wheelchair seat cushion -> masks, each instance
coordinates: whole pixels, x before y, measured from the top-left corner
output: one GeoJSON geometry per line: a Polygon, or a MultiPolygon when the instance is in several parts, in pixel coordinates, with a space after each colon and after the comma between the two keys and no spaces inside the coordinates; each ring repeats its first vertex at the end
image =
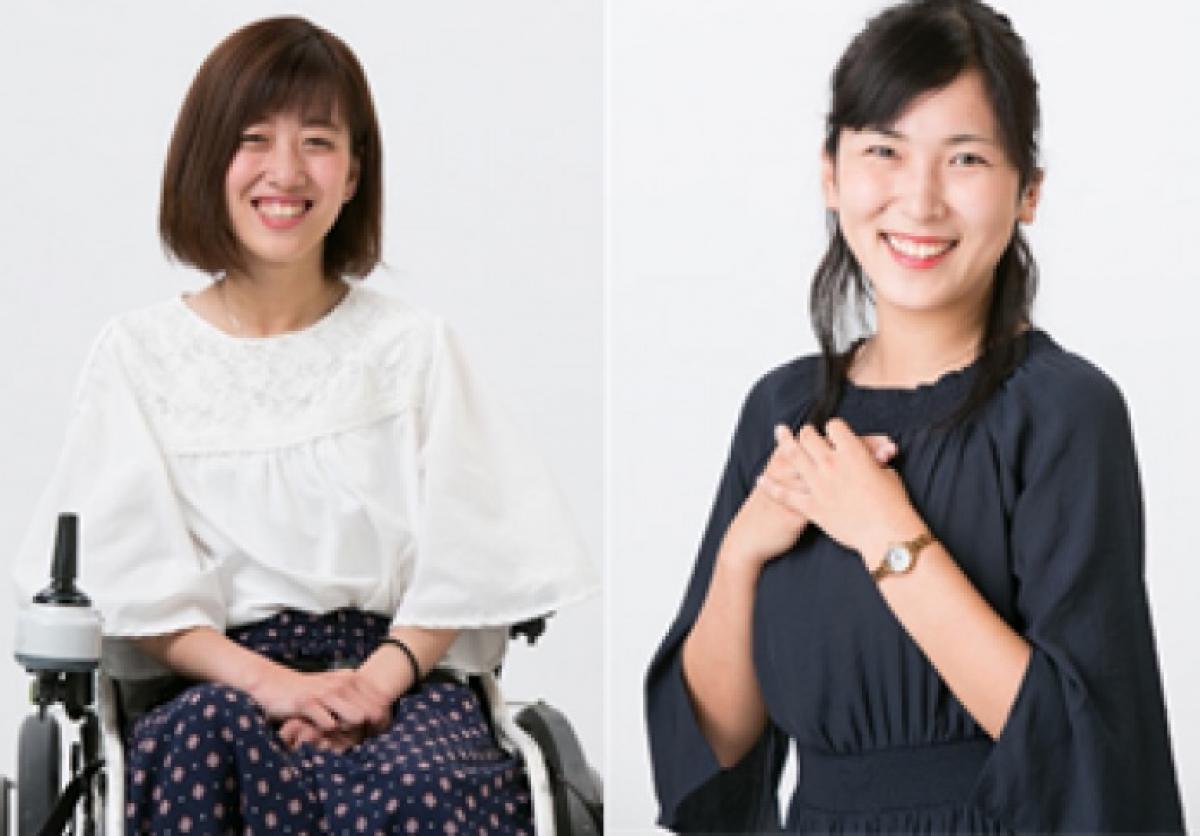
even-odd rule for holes
{"type": "MultiPolygon", "coordinates": [[[[533,834],[528,785],[520,763],[498,746],[489,730],[486,710],[469,687],[444,677],[427,681],[394,704],[391,728],[340,755],[306,744],[289,750],[259,706],[242,691],[214,683],[195,685],[136,720],[127,735],[126,826],[127,833],[342,833],[533,834]]],[[[326,657],[333,663],[360,663],[387,631],[387,618],[345,610],[321,616],[290,611],[229,633],[237,641],[282,662],[326,657]]]]}

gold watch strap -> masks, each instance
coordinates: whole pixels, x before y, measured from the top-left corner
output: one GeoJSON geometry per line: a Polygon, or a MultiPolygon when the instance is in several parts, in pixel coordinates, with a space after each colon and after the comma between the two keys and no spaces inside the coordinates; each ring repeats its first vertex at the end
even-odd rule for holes
{"type": "Polygon", "coordinates": [[[934,538],[931,533],[927,531],[905,544],[908,549],[915,559],[920,551],[934,542],[934,538]]]}
{"type": "MultiPolygon", "coordinates": [[[[934,542],[935,538],[927,531],[911,540],[899,543],[907,549],[912,557],[914,566],[919,552],[934,542]]],[[[887,562],[886,551],[884,556],[876,567],[870,571],[872,578],[877,581],[891,573],[887,562]]]]}

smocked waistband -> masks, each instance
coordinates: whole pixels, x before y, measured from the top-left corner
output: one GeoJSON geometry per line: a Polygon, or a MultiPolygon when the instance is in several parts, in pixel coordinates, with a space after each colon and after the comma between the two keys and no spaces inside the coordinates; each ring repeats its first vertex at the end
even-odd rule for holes
{"type": "Polygon", "coordinates": [[[892,748],[853,754],[831,754],[801,747],[797,749],[797,788],[791,804],[833,811],[877,811],[894,808],[959,802],[967,800],[993,744],[987,737],[918,746],[892,748]]]}

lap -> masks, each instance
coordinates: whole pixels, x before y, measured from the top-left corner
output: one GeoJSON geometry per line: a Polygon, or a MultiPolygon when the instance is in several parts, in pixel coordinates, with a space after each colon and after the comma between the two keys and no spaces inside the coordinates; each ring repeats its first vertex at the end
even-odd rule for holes
{"type": "Polygon", "coordinates": [[[412,832],[514,834],[532,832],[528,785],[518,760],[495,743],[484,707],[471,688],[454,681],[433,681],[396,701],[388,729],[339,755],[307,745],[289,750],[259,706],[244,691],[214,683],[196,684],[141,717],[128,731],[127,820],[129,832],[217,833],[290,827],[293,832],[403,833],[412,832]]]}

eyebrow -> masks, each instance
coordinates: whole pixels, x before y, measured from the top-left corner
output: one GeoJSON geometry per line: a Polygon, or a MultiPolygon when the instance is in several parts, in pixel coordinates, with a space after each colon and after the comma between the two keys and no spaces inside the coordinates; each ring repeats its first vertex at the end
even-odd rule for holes
{"type": "MultiPolygon", "coordinates": [[[[949,136],[944,142],[945,145],[957,145],[969,143],[979,143],[991,145],[996,145],[995,140],[981,135],[969,133],[960,133],[949,136]]],[[[889,138],[899,140],[908,140],[909,138],[904,134],[891,128],[875,126],[863,129],[868,131],[878,133],[889,138]]]]}

